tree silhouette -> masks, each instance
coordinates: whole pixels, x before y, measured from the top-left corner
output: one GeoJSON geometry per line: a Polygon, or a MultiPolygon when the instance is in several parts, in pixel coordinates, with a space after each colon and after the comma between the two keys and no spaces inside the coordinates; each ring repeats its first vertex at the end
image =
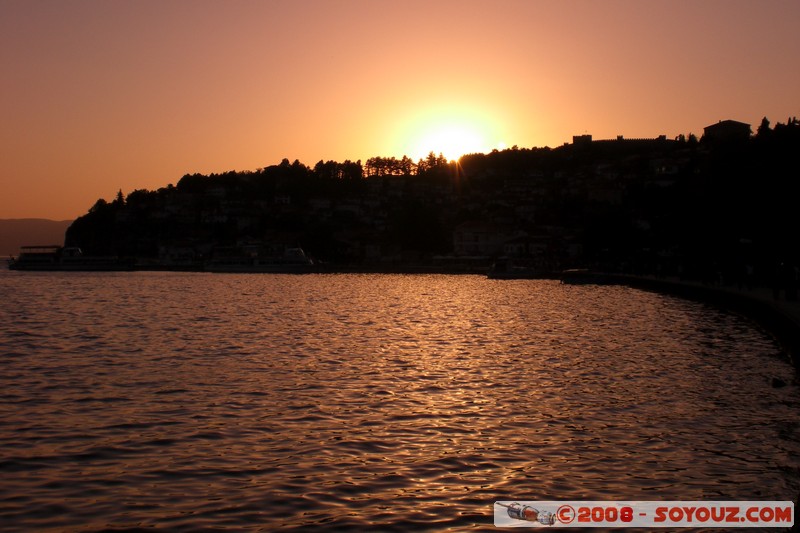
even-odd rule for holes
{"type": "Polygon", "coordinates": [[[757,130],[757,136],[761,138],[765,138],[767,136],[772,132],[770,128],[770,122],[765,115],[762,120],[757,130]]]}

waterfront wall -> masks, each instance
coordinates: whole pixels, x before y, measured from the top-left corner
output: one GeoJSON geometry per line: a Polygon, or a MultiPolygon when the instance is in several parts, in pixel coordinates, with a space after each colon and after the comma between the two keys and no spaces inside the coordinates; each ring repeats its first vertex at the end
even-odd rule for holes
{"type": "Polygon", "coordinates": [[[774,335],[787,350],[795,369],[800,373],[800,303],[773,299],[765,289],[741,290],[717,286],[670,279],[612,274],[602,275],[608,282],[677,296],[718,306],[746,316],[774,335]]]}

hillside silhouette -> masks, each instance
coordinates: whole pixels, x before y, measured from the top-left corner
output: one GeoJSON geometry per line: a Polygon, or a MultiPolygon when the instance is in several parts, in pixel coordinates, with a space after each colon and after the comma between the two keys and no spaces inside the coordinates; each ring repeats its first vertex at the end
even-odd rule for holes
{"type": "Polygon", "coordinates": [[[319,263],[336,268],[388,269],[415,266],[446,269],[481,269],[500,257],[512,258],[547,272],[573,267],[591,267],[611,271],[681,275],[696,278],[772,280],[779,265],[800,265],[800,223],[795,215],[800,191],[800,122],[793,118],[772,127],[766,117],[752,135],[750,125],[728,120],[707,127],[701,137],[596,140],[588,135],[575,136],[573,142],[556,148],[518,148],[467,155],[454,163],[433,154],[422,160],[375,157],[365,161],[320,161],[313,166],[285,159],[281,163],[252,171],[184,175],[177,184],[154,190],[120,191],[113,200],[99,199],[66,233],[66,245],[81,247],[85,253],[135,259],[142,268],[201,268],[210,261],[280,257],[286,250],[300,248],[319,263]]]}

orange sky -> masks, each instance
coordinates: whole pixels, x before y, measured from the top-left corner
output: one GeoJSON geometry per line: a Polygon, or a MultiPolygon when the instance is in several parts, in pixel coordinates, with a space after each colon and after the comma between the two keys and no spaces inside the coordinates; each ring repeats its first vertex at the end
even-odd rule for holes
{"type": "Polygon", "coordinates": [[[0,0],[0,107],[0,218],[42,217],[66,220],[83,214],[100,197],[112,199],[117,190],[154,189],[175,182],[185,173],[252,169],[278,163],[284,157],[313,166],[320,159],[342,160],[417,153],[435,143],[461,142],[467,150],[508,146],[557,146],[586,131],[597,138],[700,134],[704,126],[726,117],[751,123],[755,129],[764,114],[774,123],[800,113],[800,3],[796,0],[611,1],[261,0],[0,0]]]}

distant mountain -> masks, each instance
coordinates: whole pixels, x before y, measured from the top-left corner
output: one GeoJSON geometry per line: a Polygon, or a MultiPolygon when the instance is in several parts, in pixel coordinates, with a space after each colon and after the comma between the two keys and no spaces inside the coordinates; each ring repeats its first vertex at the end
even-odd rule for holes
{"type": "Polygon", "coordinates": [[[72,220],[57,221],[45,219],[0,219],[0,256],[18,255],[21,246],[30,245],[49,245],[54,244],[63,245],[66,230],[71,224],[72,220]]]}

